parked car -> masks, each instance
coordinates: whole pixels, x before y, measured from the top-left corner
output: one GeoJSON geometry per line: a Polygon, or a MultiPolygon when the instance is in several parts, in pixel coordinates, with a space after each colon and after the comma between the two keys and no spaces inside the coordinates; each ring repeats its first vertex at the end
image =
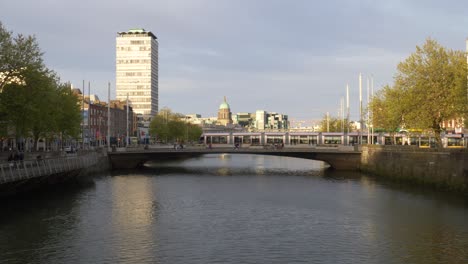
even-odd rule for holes
{"type": "Polygon", "coordinates": [[[76,151],[76,149],[72,146],[66,146],[64,149],[65,152],[68,153],[75,153],[76,151]]]}

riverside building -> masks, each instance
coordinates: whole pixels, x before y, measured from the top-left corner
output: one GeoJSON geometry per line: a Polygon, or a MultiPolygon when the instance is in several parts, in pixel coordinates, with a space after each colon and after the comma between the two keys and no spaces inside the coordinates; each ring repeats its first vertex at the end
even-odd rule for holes
{"type": "Polygon", "coordinates": [[[141,127],[148,127],[152,116],[156,115],[158,111],[158,44],[157,37],[151,32],[140,29],[132,29],[126,32],[119,32],[116,41],[116,98],[120,101],[124,101],[129,100],[129,104],[138,117],[138,125],[141,127]]]}

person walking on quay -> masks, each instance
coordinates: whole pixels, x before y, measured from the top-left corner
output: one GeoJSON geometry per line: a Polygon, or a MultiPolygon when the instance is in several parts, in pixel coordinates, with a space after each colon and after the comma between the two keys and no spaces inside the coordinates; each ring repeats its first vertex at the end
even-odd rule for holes
{"type": "Polygon", "coordinates": [[[21,166],[23,164],[24,156],[24,152],[19,152],[18,157],[20,164],[21,166]]]}
{"type": "Polygon", "coordinates": [[[10,167],[13,167],[14,163],[14,155],[13,153],[9,153],[11,154],[9,155],[7,160],[10,167]]]}

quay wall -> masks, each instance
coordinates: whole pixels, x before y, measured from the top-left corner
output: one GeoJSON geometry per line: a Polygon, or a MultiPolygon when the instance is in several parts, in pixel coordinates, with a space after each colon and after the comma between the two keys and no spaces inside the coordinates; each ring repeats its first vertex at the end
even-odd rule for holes
{"type": "Polygon", "coordinates": [[[109,160],[105,151],[95,151],[81,154],[87,157],[73,155],[66,157],[57,157],[53,155],[41,155],[47,158],[38,162],[30,160],[25,160],[22,165],[11,169],[4,164],[0,164],[2,167],[0,173],[0,198],[26,194],[37,191],[53,191],[62,189],[63,187],[81,185],[87,185],[93,182],[94,176],[106,173],[110,170],[110,165],[109,160]]]}
{"type": "Polygon", "coordinates": [[[362,147],[361,164],[361,171],[369,173],[374,176],[402,182],[413,183],[417,185],[432,186],[438,189],[461,192],[468,195],[468,151],[465,149],[423,149],[412,146],[392,146],[368,145],[362,147]]]}

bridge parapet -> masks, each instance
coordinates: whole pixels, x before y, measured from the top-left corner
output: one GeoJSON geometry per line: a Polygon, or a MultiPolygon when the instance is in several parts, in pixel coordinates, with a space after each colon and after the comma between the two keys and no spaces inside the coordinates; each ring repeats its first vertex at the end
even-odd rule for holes
{"type": "Polygon", "coordinates": [[[136,168],[143,165],[146,161],[154,161],[166,159],[187,158],[195,157],[207,154],[246,154],[265,155],[280,156],[300,158],[323,161],[327,163],[333,168],[339,170],[360,170],[361,152],[354,149],[328,148],[319,149],[305,148],[247,148],[217,147],[215,148],[186,148],[177,150],[175,149],[153,149],[136,151],[134,150],[126,152],[109,152],[108,155],[113,169],[129,169],[136,168]]]}

